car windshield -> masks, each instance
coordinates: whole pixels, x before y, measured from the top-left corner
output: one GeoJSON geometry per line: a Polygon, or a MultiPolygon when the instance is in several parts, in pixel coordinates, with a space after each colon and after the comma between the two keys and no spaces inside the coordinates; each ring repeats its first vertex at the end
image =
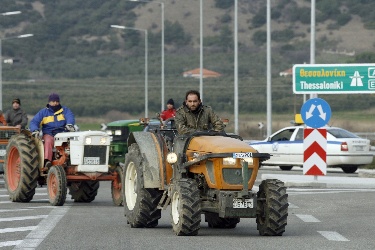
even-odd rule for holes
{"type": "Polygon", "coordinates": [[[332,129],[328,129],[327,132],[334,136],[336,138],[360,138],[360,137],[346,130],[337,128],[330,128],[332,129]]]}
{"type": "Polygon", "coordinates": [[[293,127],[292,129],[288,129],[284,130],[270,138],[269,141],[286,141],[290,140],[290,139],[292,135],[295,130],[293,127]]]}

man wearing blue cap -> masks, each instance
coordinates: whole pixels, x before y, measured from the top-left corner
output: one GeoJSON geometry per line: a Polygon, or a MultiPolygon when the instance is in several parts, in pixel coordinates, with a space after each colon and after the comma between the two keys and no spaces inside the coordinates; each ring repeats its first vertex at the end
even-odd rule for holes
{"type": "Polygon", "coordinates": [[[53,153],[54,140],[54,136],[58,133],[66,131],[75,131],[74,125],[75,123],[75,119],[74,115],[71,110],[64,106],[60,105],[60,99],[59,95],[55,93],[50,93],[47,106],[39,111],[30,122],[29,128],[35,138],[39,135],[39,130],[41,125],[42,129],[44,144],[44,163],[45,167],[50,167],[52,159],[53,153]]]}

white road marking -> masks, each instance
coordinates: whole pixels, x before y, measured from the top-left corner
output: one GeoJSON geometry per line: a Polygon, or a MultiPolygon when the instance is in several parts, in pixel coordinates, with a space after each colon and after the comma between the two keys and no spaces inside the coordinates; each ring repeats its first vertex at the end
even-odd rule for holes
{"type": "Polygon", "coordinates": [[[19,244],[23,241],[22,240],[18,240],[16,241],[12,241],[0,242],[0,247],[14,246],[19,244]]]}
{"type": "Polygon", "coordinates": [[[29,220],[45,218],[49,215],[37,215],[35,216],[28,216],[16,217],[0,218],[0,222],[17,221],[29,220]]]}
{"type": "Polygon", "coordinates": [[[299,208],[299,207],[289,202],[289,208],[295,209],[299,208]]]}
{"type": "Polygon", "coordinates": [[[48,235],[54,228],[65,214],[67,213],[70,208],[69,206],[64,206],[66,207],[60,207],[55,209],[51,211],[47,218],[43,219],[38,225],[36,229],[29,233],[27,237],[22,241],[23,242],[19,244],[13,249],[36,249],[40,244],[48,235]]]}
{"type": "Polygon", "coordinates": [[[0,209],[0,213],[3,212],[12,212],[25,211],[34,210],[32,209],[0,209]]]}
{"type": "Polygon", "coordinates": [[[320,222],[320,220],[319,220],[313,216],[311,215],[297,214],[295,215],[303,221],[306,222],[311,222],[315,223],[316,222],[320,222]]]}
{"type": "Polygon", "coordinates": [[[26,227],[22,227],[12,228],[8,228],[0,229],[0,233],[4,233],[17,232],[27,231],[31,231],[37,228],[37,226],[30,226],[26,227]]]}
{"type": "Polygon", "coordinates": [[[319,233],[324,237],[329,240],[334,241],[351,241],[349,240],[340,234],[334,231],[318,231],[318,233],[319,233]]]}
{"type": "Polygon", "coordinates": [[[36,206],[34,207],[27,207],[19,209],[0,209],[0,213],[3,212],[10,212],[14,213],[12,212],[27,211],[37,209],[43,208],[54,209],[58,207],[54,206],[36,206]]]}
{"type": "MultiPolygon", "coordinates": [[[[47,195],[47,193],[35,193],[34,196],[43,196],[47,195]]],[[[0,195],[0,197],[9,197],[9,195],[0,195]]]]}

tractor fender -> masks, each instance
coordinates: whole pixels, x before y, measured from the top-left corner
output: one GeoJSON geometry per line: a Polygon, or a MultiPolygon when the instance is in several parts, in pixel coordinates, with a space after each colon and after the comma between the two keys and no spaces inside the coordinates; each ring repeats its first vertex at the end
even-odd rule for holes
{"type": "Polygon", "coordinates": [[[163,167],[162,160],[162,154],[161,148],[154,134],[149,132],[133,132],[129,135],[128,142],[128,146],[134,143],[137,143],[143,157],[146,162],[143,166],[143,170],[144,188],[161,188],[162,184],[160,180],[162,165],[163,167]]]}

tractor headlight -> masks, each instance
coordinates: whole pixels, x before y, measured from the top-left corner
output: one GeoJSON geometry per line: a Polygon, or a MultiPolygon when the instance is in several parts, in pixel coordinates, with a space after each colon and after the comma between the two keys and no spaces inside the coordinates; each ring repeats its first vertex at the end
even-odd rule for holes
{"type": "Polygon", "coordinates": [[[168,153],[167,158],[167,162],[171,164],[173,164],[177,162],[177,154],[172,152],[173,153],[168,153]]]}
{"type": "Polygon", "coordinates": [[[122,135],[122,131],[120,130],[115,130],[115,135],[119,136],[122,135]]]}
{"type": "Polygon", "coordinates": [[[250,165],[253,165],[253,158],[243,158],[242,160],[246,162],[250,165]]]}
{"type": "Polygon", "coordinates": [[[105,145],[107,142],[107,137],[102,137],[100,140],[100,144],[105,145]]]}
{"type": "Polygon", "coordinates": [[[227,158],[223,158],[223,165],[235,165],[236,163],[236,159],[232,158],[233,157],[229,157],[227,158]]]}
{"type": "Polygon", "coordinates": [[[86,137],[85,139],[85,143],[88,145],[90,145],[92,142],[92,138],[90,137],[86,137]]]}
{"type": "Polygon", "coordinates": [[[112,130],[108,130],[105,132],[109,135],[113,135],[112,130]]]}

